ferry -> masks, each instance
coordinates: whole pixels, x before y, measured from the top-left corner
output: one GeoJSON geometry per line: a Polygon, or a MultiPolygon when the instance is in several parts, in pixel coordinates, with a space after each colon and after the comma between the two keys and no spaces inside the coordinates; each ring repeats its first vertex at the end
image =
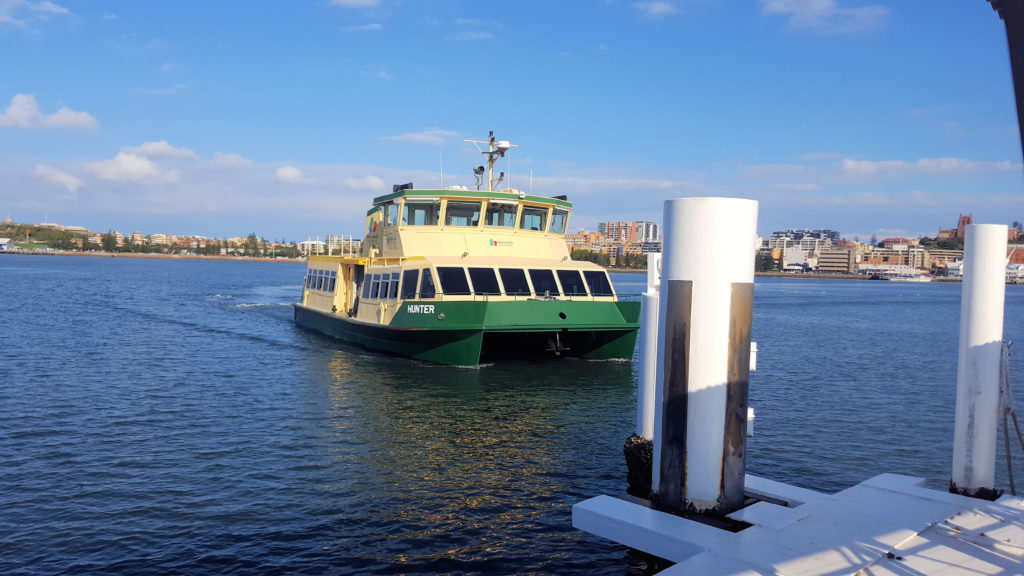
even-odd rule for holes
{"type": "Polygon", "coordinates": [[[571,260],[565,237],[573,205],[565,196],[546,197],[502,186],[504,172],[494,179],[494,164],[515,145],[495,139],[492,131],[487,141],[472,141],[486,158],[486,166],[475,166],[476,189],[460,186],[416,190],[412,184],[394,185],[392,193],[374,198],[366,216],[366,230],[357,254],[310,255],[300,304],[294,304],[295,324],[373,350],[446,365],[473,366],[498,360],[538,357],[569,357],[598,360],[632,359],[639,323],[640,301],[618,296],[605,270],[594,263],[571,260]]]}

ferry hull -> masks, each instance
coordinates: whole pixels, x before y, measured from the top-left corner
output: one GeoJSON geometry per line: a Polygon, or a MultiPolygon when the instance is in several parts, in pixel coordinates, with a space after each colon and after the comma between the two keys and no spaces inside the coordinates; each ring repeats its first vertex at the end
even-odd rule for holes
{"type": "Polygon", "coordinates": [[[532,302],[526,305],[522,302],[452,302],[437,306],[445,320],[439,321],[436,315],[400,314],[388,325],[367,323],[295,304],[295,321],[299,326],[373,350],[448,365],[475,366],[482,362],[514,358],[547,357],[574,357],[597,360],[632,359],[635,345],[639,313],[639,302],[601,303],[532,302]],[[560,324],[541,321],[552,316],[561,319],[565,309],[582,320],[560,324]]]}

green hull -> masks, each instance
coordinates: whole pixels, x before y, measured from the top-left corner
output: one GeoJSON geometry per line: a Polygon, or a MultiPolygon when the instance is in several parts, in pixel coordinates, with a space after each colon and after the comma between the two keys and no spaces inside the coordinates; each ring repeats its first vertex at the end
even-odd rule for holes
{"type": "Polygon", "coordinates": [[[435,301],[402,303],[390,325],[371,324],[295,304],[295,321],[300,326],[374,350],[448,365],[475,366],[480,363],[510,358],[567,356],[591,359],[631,359],[634,351],[640,308],[640,302],[612,302],[532,300],[528,301],[435,301]]]}

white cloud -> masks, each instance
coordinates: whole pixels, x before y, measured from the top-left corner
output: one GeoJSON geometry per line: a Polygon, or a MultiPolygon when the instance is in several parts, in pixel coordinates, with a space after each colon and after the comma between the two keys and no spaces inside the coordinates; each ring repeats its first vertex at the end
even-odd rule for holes
{"type": "Polygon", "coordinates": [[[306,178],[300,169],[290,166],[285,166],[278,169],[275,174],[275,180],[282,183],[295,184],[308,184],[313,182],[306,178]]]}
{"type": "Polygon", "coordinates": [[[664,1],[645,1],[632,4],[645,17],[653,18],[669,16],[679,12],[678,8],[670,2],[664,1]]]}
{"type": "Polygon", "coordinates": [[[393,76],[389,73],[385,71],[380,71],[376,74],[378,79],[387,80],[391,80],[393,76]]]}
{"type": "Polygon", "coordinates": [[[177,94],[186,91],[189,85],[177,83],[170,87],[158,88],[137,87],[129,90],[132,94],[148,96],[165,96],[177,94]]]}
{"type": "Polygon", "coordinates": [[[76,177],[62,171],[55,167],[43,165],[37,165],[34,172],[34,176],[41,179],[65,187],[69,192],[73,193],[83,186],[83,181],[76,177]]]}
{"type": "Polygon", "coordinates": [[[379,23],[365,24],[367,25],[356,26],[345,28],[346,31],[351,31],[355,32],[364,31],[380,31],[384,27],[379,23]]]}
{"type": "Polygon", "coordinates": [[[343,179],[342,184],[352,190],[372,192],[383,191],[387,189],[387,183],[379,177],[372,175],[361,177],[352,177],[343,179]]]}
{"type": "Polygon", "coordinates": [[[885,24],[890,10],[884,6],[874,5],[852,8],[842,8],[837,0],[761,0],[763,14],[789,16],[788,25],[794,29],[802,29],[825,35],[844,34],[854,34],[877,29],[885,24]]]}
{"type": "Polygon", "coordinates": [[[842,158],[842,154],[831,152],[812,152],[800,154],[796,158],[797,160],[803,162],[821,162],[826,161],[833,162],[842,158]]]}
{"type": "Polygon", "coordinates": [[[377,6],[379,0],[331,0],[329,5],[350,8],[371,8],[377,6]]]}
{"type": "Polygon", "coordinates": [[[38,104],[35,99],[34,95],[20,93],[15,95],[4,113],[0,115],[0,127],[10,127],[31,129],[50,128],[60,128],[86,130],[96,130],[99,123],[89,114],[85,112],[77,112],[63,106],[58,109],[54,114],[47,115],[40,112],[38,104]]]}
{"type": "MultiPolygon", "coordinates": [[[[957,158],[925,158],[914,160],[884,160],[880,161],[858,160],[847,158],[824,165],[819,163],[816,157],[802,158],[810,164],[767,164],[746,166],[738,169],[737,173],[740,177],[765,181],[778,181],[783,180],[807,182],[812,181],[848,182],[869,179],[895,179],[909,177],[930,177],[1002,172],[1022,169],[1022,164],[1006,161],[979,161],[957,158]]],[[[820,159],[828,159],[827,154],[820,159]]]]}
{"type": "Polygon", "coordinates": [[[478,31],[474,32],[461,32],[455,35],[455,39],[459,41],[467,41],[484,40],[495,39],[495,36],[491,32],[478,31]]]}
{"type": "Polygon", "coordinates": [[[69,15],[71,11],[66,8],[49,1],[33,2],[26,0],[1,0],[0,5],[0,24],[5,24],[26,30],[33,30],[26,19],[32,17],[33,13],[40,14],[34,18],[45,20],[51,15],[69,15]]]}
{"type": "Polygon", "coordinates": [[[737,172],[739,176],[746,178],[765,180],[805,179],[815,176],[821,176],[822,172],[820,168],[796,164],[761,164],[741,167],[737,172]]]}
{"type": "Polygon", "coordinates": [[[65,15],[70,14],[70,11],[66,8],[48,1],[43,1],[35,4],[29,3],[25,3],[34,11],[54,14],[65,15]]]}
{"type": "Polygon", "coordinates": [[[103,179],[118,182],[176,182],[180,176],[178,170],[163,170],[149,158],[133,153],[121,151],[113,159],[86,164],[86,169],[103,179]]]}
{"type": "Polygon", "coordinates": [[[429,129],[415,133],[408,133],[395,136],[383,137],[379,139],[420,143],[434,145],[445,145],[449,139],[457,137],[459,133],[451,131],[438,129],[429,129]]]}
{"type": "Polygon", "coordinates": [[[126,147],[122,148],[122,152],[129,154],[150,158],[155,157],[180,158],[193,159],[198,158],[194,151],[183,147],[178,148],[171,145],[165,140],[153,142],[146,142],[139,146],[135,147],[126,147]]]}
{"type": "Polygon", "coordinates": [[[244,157],[238,154],[232,153],[224,153],[216,152],[210,162],[211,165],[217,167],[238,167],[249,166],[254,164],[253,160],[244,157]]]}
{"type": "Polygon", "coordinates": [[[843,159],[841,163],[841,169],[844,175],[859,178],[896,178],[917,175],[933,176],[958,174],[981,171],[1021,170],[1021,165],[1007,161],[995,162],[979,162],[965,159],[953,158],[925,158],[914,161],[893,160],[879,161],[868,161],[848,159],[843,159]]]}

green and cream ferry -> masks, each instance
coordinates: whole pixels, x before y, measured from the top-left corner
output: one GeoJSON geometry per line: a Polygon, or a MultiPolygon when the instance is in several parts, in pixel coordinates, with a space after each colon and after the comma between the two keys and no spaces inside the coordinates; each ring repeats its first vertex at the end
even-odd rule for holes
{"type": "Polygon", "coordinates": [[[357,255],[310,255],[301,302],[293,306],[296,324],[374,350],[438,363],[467,366],[509,358],[564,356],[592,359],[631,359],[633,354],[641,302],[620,300],[605,270],[593,263],[570,260],[565,238],[572,205],[564,196],[548,197],[531,195],[511,188],[497,189],[505,177],[493,178],[493,165],[512,145],[495,140],[492,133],[489,141],[481,142],[488,167],[476,166],[477,188],[414,189],[411,184],[395,186],[393,193],[375,198],[366,218],[366,232],[357,255]],[[486,189],[479,190],[486,172],[486,189]]]}

